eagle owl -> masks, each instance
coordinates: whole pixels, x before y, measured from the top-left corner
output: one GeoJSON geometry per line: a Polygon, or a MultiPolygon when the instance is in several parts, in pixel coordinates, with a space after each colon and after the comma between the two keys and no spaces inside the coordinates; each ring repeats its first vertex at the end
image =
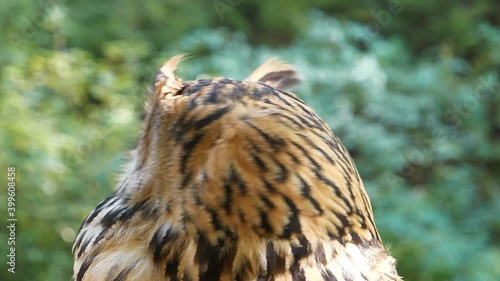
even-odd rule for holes
{"type": "Polygon", "coordinates": [[[115,192],[95,207],[80,229],[73,247],[75,280],[139,280],[144,281],[195,280],[400,280],[395,269],[395,261],[383,246],[374,222],[371,205],[358,172],[348,152],[326,124],[313,110],[294,94],[285,90],[298,82],[296,71],[292,66],[275,58],[268,60],[243,81],[226,78],[201,79],[186,82],[175,76],[174,72],[183,55],[169,59],[159,70],[148,100],[141,137],[115,192]]]}

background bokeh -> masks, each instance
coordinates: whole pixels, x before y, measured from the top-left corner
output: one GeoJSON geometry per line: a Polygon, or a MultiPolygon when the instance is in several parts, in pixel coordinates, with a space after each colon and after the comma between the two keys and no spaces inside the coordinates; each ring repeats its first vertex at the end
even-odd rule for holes
{"type": "Polygon", "coordinates": [[[239,0],[180,1],[21,0],[0,2],[0,170],[1,175],[0,207],[0,280],[70,280],[72,271],[71,246],[81,222],[99,201],[111,193],[127,154],[137,140],[144,101],[157,68],[168,57],[183,52],[194,56],[181,65],[179,74],[187,80],[207,76],[224,76],[242,79],[255,67],[271,56],[279,56],[296,66],[305,80],[295,91],[325,119],[351,152],[371,197],[377,225],[386,244],[397,259],[399,272],[407,281],[440,280],[499,280],[500,268],[500,2],[496,0],[459,1],[407,0],[374,1],[296,0],[255,1],[239,0]],[[8,165],[16,167],[17,185],[17,265],[15,275],[7,272],[6,190],[8,165]]]}

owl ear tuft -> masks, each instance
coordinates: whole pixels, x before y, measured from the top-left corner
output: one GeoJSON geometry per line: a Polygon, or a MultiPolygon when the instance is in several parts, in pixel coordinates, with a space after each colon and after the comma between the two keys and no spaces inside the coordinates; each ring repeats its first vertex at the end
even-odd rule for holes
{"type": "Polygon", "coordinates": [[[299,84],[300,80],[298,73],[295,68],[291,65],[283,61],[276,57],[272,57],[266,61],[251,73],[245,80],[248,81],[262,82],[271,86],[278,88],[285,89],[293,87],[299,84]]]}
{"type": "Polygon", "coordinates": [[[183,82],[181,78],[175,76],[175,72],[180,62],[187,58],[188,58],[187,54],[180,54],[170,58],[160,68],[155,78],[154,83],[154,93],[158,96],[163,96],[169,93],[174,94],[182,88],[183,82]]]}

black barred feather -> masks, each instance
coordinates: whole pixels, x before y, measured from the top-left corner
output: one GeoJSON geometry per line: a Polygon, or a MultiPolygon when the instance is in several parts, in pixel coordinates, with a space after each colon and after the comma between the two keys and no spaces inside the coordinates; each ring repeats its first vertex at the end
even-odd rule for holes
{"type": "Polygon", "coordinates": [[[298,83],[297,73],[292,66],[274,58],[259,67],[244,81],[225,78],[202,79],[185,82],[175,76],[175,69],[185,56],[181,55],[172,58],[160,68],[147,104],[142,134],[138,145],[115,193],[98,205],[83,223],[73,247],[75,280],[173,280],[277,280],[401,280],[395,269],[395,261],[383,246],[375,225],[369,199],[349,153],[317,114],[293,93],[283,90],[298,83]]]}

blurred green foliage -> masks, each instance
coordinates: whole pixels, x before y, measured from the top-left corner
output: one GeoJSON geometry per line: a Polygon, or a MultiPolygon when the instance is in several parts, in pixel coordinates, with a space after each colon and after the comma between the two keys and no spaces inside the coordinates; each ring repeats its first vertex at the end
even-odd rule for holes
{"type": "MultiPolygon", "coordinates": [[[[81,222],[97,203],[111,193],[119,172],[138,136],[142,106],[157,68],[165,59],[184,51],[195,56],[181,65],[179,74],[189,80],[205,76],[224,76],[241,79],[266,58],[277,55],[297,66],[305,81],[295,91],[327,121],[351,152],[371,197],[379,230],[398,262],[398,270],[405,280],[498,280],[500,259],[500,94],[500,29],[499,2],[494,0],[466,1],[364,1],[358,4],[338,1],[189,1],[119,1],[24,0],[1,2],[0,7],[0,62],[1,67],[0,90],[0,169],[6,173],[8,165],[17,168],[17,274],[9,274],[6,269],[7,235],[4,226],[0,232],[1,280],[69,280],[72,272],[71,245],[81,222]]],[[[4,187],[0,195],[0,202],[7,201],[4,187]]],[[[5,222],[7,212],[3,209],[0,220],[5,222]]]]}

